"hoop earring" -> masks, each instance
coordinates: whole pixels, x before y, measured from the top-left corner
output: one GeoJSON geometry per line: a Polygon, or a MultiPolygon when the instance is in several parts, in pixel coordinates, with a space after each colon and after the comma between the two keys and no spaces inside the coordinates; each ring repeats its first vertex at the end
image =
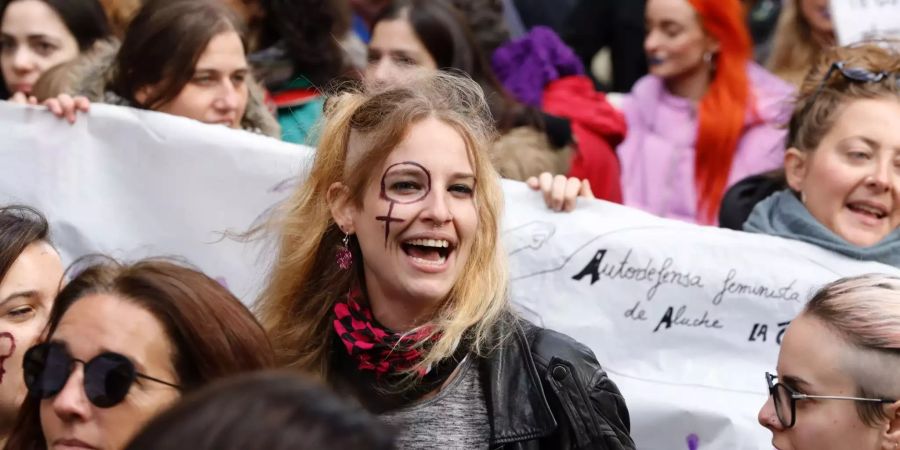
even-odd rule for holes
{"type": "Polygon", "coordinates": [[[345,236],[342,240],[342,247],[338,249],[336,256],[336,261],[338,266],[341,270],[345,270],[349,269],[352,265],[353,260],[352,253],[349,248],[349,240],[350,234],[345,232],[345,236]]]}

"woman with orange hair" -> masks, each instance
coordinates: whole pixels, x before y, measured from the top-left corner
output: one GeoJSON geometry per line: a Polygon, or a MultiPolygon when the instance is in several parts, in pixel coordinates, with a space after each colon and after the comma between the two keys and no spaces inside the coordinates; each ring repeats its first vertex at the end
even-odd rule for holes
{"type": "Polygon", "coordinates": [[[650,74],[638,81],[623,105],[629,129],[628,136],[618,149],[622,167],[623,196],[626,204],[666,217],[707,224],[714,223],[722,196],[728,186],[747,176],[779,167],[782,163],[784,131],[778,126],[788,118],[793,88],[751,61],[752,45],[744,20],[744,10],[739,0],[648,0],[646,11],[646,36],[644,45],[648,58],[650,74]]]}

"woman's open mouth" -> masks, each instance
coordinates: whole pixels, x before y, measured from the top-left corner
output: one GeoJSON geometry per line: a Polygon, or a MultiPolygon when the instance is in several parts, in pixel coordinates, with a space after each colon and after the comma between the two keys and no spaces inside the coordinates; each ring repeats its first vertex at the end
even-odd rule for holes
{"type": "Polygon", "coordinates": [[[853,212],[876,220],[884,219],[888,214],[886,209],[881,206],[868,203],[858,202],[851,202],[846,205],[847,208],[853,212]]]}
{"type": "Polygon", "coordinates": [[[401,243],[401,247],[406,254],[412,258],[415,263],[430,266],[442,266],[455,248],[448,240],[438,239],[427,239],[419,238],[409,240],[401,243]]]}

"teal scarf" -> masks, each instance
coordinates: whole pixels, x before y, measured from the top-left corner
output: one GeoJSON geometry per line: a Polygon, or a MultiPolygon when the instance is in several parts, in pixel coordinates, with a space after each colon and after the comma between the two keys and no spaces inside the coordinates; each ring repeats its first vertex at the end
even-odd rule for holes
{"type": "Polygon", "coordinates": [[[879,262],[896,267],[900,267],[900,228],[894,230],[878,243],[870,247],[860,247],[848,242],[828,229],[813,217],[792,191],[784,190],[771,195],[756,205],[743,226],[744,231],[773,235],[807,242],[858,260],[879,262]]]}

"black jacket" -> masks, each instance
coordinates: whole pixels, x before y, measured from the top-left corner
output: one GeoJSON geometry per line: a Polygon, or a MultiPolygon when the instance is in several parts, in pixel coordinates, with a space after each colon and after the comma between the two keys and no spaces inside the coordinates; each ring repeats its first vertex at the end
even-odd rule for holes
{"type": "Polygon", "coordinates": [[[719,213],[719,227],[737,230],[743,230],[743,225],[747,220],[757,204],[769,196],[788,187],[782,169],[757,175],[750,176],[739,181],[726,191],[722,200],[719,213]]]}
{"type": "Polygon", "coordinates": [[[524,321],[517,321],[511,337],[480,364],[481,375],[491,422],[491,449],[594,449],[615,450],[636,448],[629,434],[630,420],[624,400],[615,384],[609,379],[591,351],[587,347],[560,333],[538,327],[524,321]]]}

